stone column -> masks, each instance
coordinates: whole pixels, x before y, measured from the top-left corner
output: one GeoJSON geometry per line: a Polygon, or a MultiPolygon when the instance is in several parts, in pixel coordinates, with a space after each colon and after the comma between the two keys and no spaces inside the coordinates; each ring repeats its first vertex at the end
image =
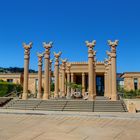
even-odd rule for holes
{"type": "MultiPolygon", "coordinates": [[[[71,83],[74,83],[74,73],[71,73],[71,83]]],[[[74,92],[74,91],[71,87],[71,96],[74,92]]]]}
{"type": "Polygon", "coordinates": [[[89,88],[88,86],[89,91],[88,89],[89,97],[88,96],[89,100],[91,100],[95,99],[96,95],[94,92],[94,67],[93,60],[94,62],[93,57],[94,56],[93,47],[94,47],[96,42],[94,41],[90,43],[91,42],[86,41],[86,45],[88,48],[88,77],[89,83],[88,81],[89,85],[89,88]]]}
{"type": "Polygon", "coordinates": [[[59,94],[59,58],[61,54],[61,52],[57,53],[57,55],[54,51],[55,63],[54,75],[55,77],[55,86],[54,97],[57,98],[58,98],[59,94]]]}
{"type": "Polygon", "coordinates": [[[85,73],[82,73],[82,94],[84,97],[85,91],[85,73]]]}
{"type": "Polygon", "coordinates": [[[29,66],[30,54],[30,50],[32,47],[32,43],[29,43],[28,45],[24,43],[23,42],[24,54],[24,77],[23,92],[22,99],[24,99],[24,100],[28,98],[28,82],[29,70],[29,66]]]}
{"type": "Polygon", "coordinates": [[[112,90],[112,73],[111,60],[111,53],[107,51],[107,54],[109,58],[108,59],[108,98],[110,98],[111,100],[112,90]]]}
{"type": "Polygon", "coordinates": [[[51,58],[50,62],[49,73],[49,97],[51,97],[51,85],[52,73],[52,64],[53,60],[51,58]]]}
{"type": "Polygon", "coordinates": [[[104,80],[105,85],[104,92],[104,96],[107,97],[108,95],[108,67],[107,60],[105,60],[105,67],[104,80]]]}
{"type": "Polygon", "coordinates": [[[111,74],[112,78],[112,93],[111,100],[117,100],[117,82],[116,73],[117,75],[116,70],[116,48],[118,45],[118,40],[116,40],[113,42],[109,40],[108,43],[111,48],[111,61],[112,67],[111,65],[112,69],[112,76],[111,74]]]}
{"type": "Polygon", "coordinates": [[[40,99],[42,98],[42,59],[44,55],[45,54],[38,54],[40,53],[37,54],[38,58],[38,89],[37,98],[40,99]]]}
{"type": "Polygon", "coordinates": [[[49,82],[49,70],[50,56],[50,50],[52,47],[52,42],[48,43],[47,45],[47,43],[43,43],[43,45],[45,49],[44,57],[45,61],[45,65],[44,74],[45,75],[44,82],[44,90],[43,99],[45,100],[49,99],[49,85],[50,87],[49,82]]]}
{"type": "MultiPolygon", "coordinates": [[[[71,83],[70,82],[70,72],[71,64],[67,64],[67,84],[71,83]]],[[[70,91],[70,87],[68,85],[67,88],[67,98],[69,99],[71,95],[70,91]]]]}
{"type": "Polygon", "coordinates": [[[59,67],[59,97],[62,97],[61,93],[62,89],[62,76],[61,67],[59,67]]]}
{"type": "Polygon", "coordinates": [[[93,76],[94,79],[93,92],[96,97],[96,60],[95,55],[96,57],[96,51],[93,51],[93,66],[94,66],[93,70],[93,74],[94,78],[93,76]]]}
{"type": "Polygon", "coordinates": [[[65,93],[66,95],[65,90],[65,75],[66,65],[67,59],[61,59],[62,63],[62,92],[61,90],[62,97],[65,97],[65,93]]]}

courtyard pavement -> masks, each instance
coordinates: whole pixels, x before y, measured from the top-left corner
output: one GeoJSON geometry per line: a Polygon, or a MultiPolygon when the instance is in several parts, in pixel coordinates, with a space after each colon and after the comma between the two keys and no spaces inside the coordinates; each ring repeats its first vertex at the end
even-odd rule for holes
{"type": "Polygon", "coordinates": [[[40,111],[36,112],[32,111],[2,110],[0,110],[0,140],[140,140],[140,113],[136,114],[122,113],[93,113],[63,112],[48,112],[40,111]]]}

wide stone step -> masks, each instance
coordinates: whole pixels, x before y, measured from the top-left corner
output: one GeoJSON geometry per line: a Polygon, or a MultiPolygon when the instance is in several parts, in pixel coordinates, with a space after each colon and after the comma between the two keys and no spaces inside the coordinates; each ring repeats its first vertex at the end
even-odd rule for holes
{"type": "Polygon", "coordinates": [[[36,110],[53,111],[69,111],[86,112],[119,112],[123,112],[125,111],[124,107],[120,101],[116,101],[100,100],[95,101],[73,100],[60,100],[62,101],[54,100],[20,100],[12,100],[14,101],[10,101],[5,107],[5,108],[10,109],[32,110],[36,110]]]}
{"type": "Polygon", "coordinates": [[[28,108],[16,107],[10,107],[7,109],[11,109],[20,110],[34,110],[34,108],[28,108]]]}

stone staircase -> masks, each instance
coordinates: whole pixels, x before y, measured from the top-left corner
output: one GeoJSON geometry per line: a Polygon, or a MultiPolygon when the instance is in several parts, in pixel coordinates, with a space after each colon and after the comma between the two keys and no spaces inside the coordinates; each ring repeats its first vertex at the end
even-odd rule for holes
{"type": "Polygon", "coordinates": [[[127,110],[123,102],[119,100],[117,101],[95,101],[94,104],[94,110],[92,111],[97,112],[126,112],[127,110]]]}
{"type": "Polygon", "coordinates": [[[6,97],[0,97],[0,107],[4,106],[6,104],[11,100],[12,100],[12,98],[6,97]]]}
{"type": "Polygon", "coordinates": [[[42,100],[12,100],[6,104],[3,108],[8,109],[28,110],[33,110],[50,111],[68,111],[85,112],[126,112],[127,110],[124,103],[120,100],[116,101],[112,101],[102,98],[104,99],[99,98],[98,99],[94,101],[76,100],[46,100],[48,101],[42,100]]]}
{"type": "Polygon", "coordinates": [[[20,100],[16,99],[18,100],[14,99],[16,100],[12,100],[6,104],[3,108],[6,109],[10,109],[25,110],[35,110],[36,107],[40,104],[41,100],[20,100]]]}

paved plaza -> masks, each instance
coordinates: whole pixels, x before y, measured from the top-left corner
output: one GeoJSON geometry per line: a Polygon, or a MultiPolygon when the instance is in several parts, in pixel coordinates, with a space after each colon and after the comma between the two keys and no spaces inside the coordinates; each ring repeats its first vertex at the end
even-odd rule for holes
{"type": "Polygon", "coordinates": [[[139,134],[140,126],[140,114],[117,113],[110,114],[104,113],[60,113],[58,112],[42,114],[44,113],[29,114],[33,112],[26,112],[26,114],[22,112],[20,112],[12,114],[8,114],[4,112],[0,114],[0,140],[103,140],[140,140],[140,132],[139,134]]]}

